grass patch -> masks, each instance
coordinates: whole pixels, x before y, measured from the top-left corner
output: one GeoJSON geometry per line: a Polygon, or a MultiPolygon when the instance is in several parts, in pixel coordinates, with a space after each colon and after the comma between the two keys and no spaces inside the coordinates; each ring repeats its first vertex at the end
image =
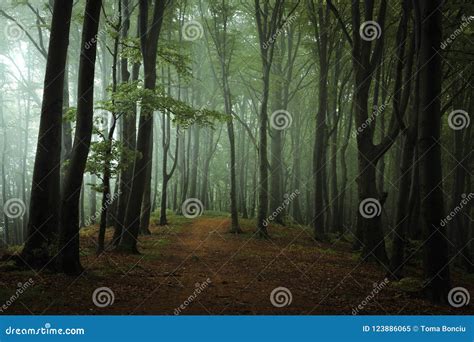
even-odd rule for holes
{"type": "Polygon", "coordinates": [[[417,292],[421,291],[423,287],[423,283],[422,279],[413,277],[406,277],[398,281],[394,281],[390,283],[390,286],[401,291],[408,292],[417,292]]]}

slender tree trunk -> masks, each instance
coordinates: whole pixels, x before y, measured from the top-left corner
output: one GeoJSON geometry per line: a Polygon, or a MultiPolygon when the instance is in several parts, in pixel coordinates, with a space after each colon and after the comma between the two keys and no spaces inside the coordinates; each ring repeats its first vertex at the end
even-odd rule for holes
{"type": "Polygon", "coordinates": [[[79,70],[77,115],[75,135],[69,166],[65,178],[61,201],[61,224],[58,263],[58,267],[62,272],[76,274],[82,271],[79,254],[79,214],[78,209],[85,167],[92,135],[93,123],[93,98],[95,65],[97,46],[95,37],[97,36],[102,0],[87,0],[83,28],[82,44],[79,70]]]}

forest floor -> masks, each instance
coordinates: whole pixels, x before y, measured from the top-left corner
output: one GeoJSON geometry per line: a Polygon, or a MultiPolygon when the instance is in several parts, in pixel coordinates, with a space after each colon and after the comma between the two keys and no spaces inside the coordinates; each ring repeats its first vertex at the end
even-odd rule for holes
{"type": "MultiPolygon", "coordinates": [[[[327,243],[313,241],[310,229],[299,226],[270,226],[271,240],[259,240],[254,237],[254,222],[247,220],[240,221],[245,234],[232,235],[227,232],[230,222],[229,217],[214,215],[193,219],[171,216],[169,226],[161,227],[153,224],[151,228],[152,235],[139,237],[140,255],[127,255],[109,252],[97,257],[95,253],[97,227],[86,227],[81,231],[82,261],[86,271],[78,277],[58,275],[49,272],[19,271],[11,262],[0,265],[0,314],[176,314],[249,314],[342,314],[351,315],[360,304],[357,314],[474,314],[473,305],[460,308],[434,305],[423,299],[417,288],[417,274],[413,265],[408,267],[411,277],[399,282],[390,282],[384,287],[385,272],[379,265],[362,261],[350,248],[350,243],[343,237],[327,243]],[[110,287],[114,297],[113,304],[102,308],[95,305],[92,300],[93,292],[100,287],[110,287]],[[292,298],[291,303],[283,307],[273,306],[270,298],[272,291],[279,287],[287,288],[292,298]],[[32,284],[10,303],[13,294],[30,279],[32,284]]],[[[452,280],[453,286],[463,286],[474,295],[474,279],[453,271],[452,280]]]]}

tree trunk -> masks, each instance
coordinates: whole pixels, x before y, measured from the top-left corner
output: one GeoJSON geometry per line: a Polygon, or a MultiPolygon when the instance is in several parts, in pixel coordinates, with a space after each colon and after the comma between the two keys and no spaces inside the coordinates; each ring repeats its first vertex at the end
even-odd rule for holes
{"type": "MultiPolygon", "coordinates": [[[[137,244],[137,239],[139,231],[139,220],[145,186],[147,165],[152,162],[152,146],[150,146],[150,139],[152,135],[153,123],[153,110],[143,106],[139,121],[139,126],[136,150],[141,153],[141,158],[136,158],[133,173],[133,181],[125,217],[125,223],[120,242],[118,247],[124,251],[132,253],[138,253],[137,244]]],[[[153,19],[149,26],[147,25],[148,11],[148,5],[147,0],[140,0],[140,29],[141,47],[144,63],[144,72],[145,78],[144,85],[146,89],[155,89],[156,83],[156,61],[159,36],[166,4],[162,1],[155,0],[153,19]]]]}
{"type": "Polygon", "coordinates": [[[441,0],[420,2],[421,20],[421,36],[420,59],[419,63],[420,69],[421,107],[419,124],[420,178],[422,224],[424,235],[424,272],[426,281],[425,288],[427,296],[435,302],[445,302],[450,286],[450,278],[448,252],[448,247],[446,237],[446,230],[440,223],[445,212],[444,208],[442,186],[442,173],[441,150],[439,142],[440,136],[440,126],[441,60],[440,56],[437,52],[441,43],[441,35],[442,27],[441,0]]]}
{"type": "Polygon", "coordinates": [[[84,173],[92,135],[93,123],[93,109],[94,103],[93,98],[95,65],[97,46],[95,37],[97,36],[102,0],[88,0],[86,4],[83,28],[82,44],[79,71],[77,116],[75,136],[68,169],[65,178],[61,201],[61,224],[58,263],[58,267],[62,272],[76,274],[82,271],[79,254],[79,214],[78,209],[84,173]]]}
{"type": "Polygon", "coordinates": [[[69,32],[73,1],[68,0],[54,2],[53,14],[44,85],[44,89],[36,156],[33,174],[28,226],[28,234],[25,245],[21,253],[21,259],[30,267],[42,268],[50,263],[51,255],[51,247],[57,236],[59,224],[60,182],[61,130],[62,121],[64,78],[66,59],[69,40],[69,32]]]}

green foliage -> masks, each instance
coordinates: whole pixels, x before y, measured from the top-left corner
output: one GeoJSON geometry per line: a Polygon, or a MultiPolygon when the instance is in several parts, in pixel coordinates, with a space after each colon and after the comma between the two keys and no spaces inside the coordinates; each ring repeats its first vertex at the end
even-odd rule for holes
{"type": "Polygon", "coordinates": [[[121,57],[124,58],[128,59],[128,61],[132,64],[141,63],[142,61],[142,57],[140,47],[140,42],[139,38],[133,37],[134,38],[129,37],[127,38],[122,40],[121,42],[123,49],[122,47],[121,57]]]}
{"type": "Polygon", "coordinates": [[[63,115],[63,120],[66,122],[75,122],[76,118],[77,108],[75,107],[70,107],[66,109],[63,115]]]}
{"type": "MultiPolygon", "coordinates": [[[[136,152],[128,148],[121,142],[115,141],[104,140],[100,141],[94,142],[91,145],[90,155],[87,160],[86,171],[99,177],[103,174],[106,164],[109,169],[110,176],[115,176],[122,170],[124,170],[131,166],[136,156],[136,152]]],[[[101,192],[103,191],[101,183],[93,187],[95,191],[101,192]]]]}
{"type": "Polygon", "coordinates": [[[216,111],[203,108],[196,109],[184,102],[173,98],[165,94],[162,88],[157,88],[154,90],[144,88],[140,80],[135,82],[123,83],[117,86],[116,91],[110,95],[110,100],[100,102],[99,108],[116,114],[125,115],[135,111],[138,105],[141,115],[148,115],[158,110],[164,113],[170,113],[172,121],[181,128],[186,128],[193,124],[195,124],[212,127],[215,121],[223,121],[227,119],[226,115],[216,111]]]}
{"type": "Polygon", "coordinates": [[[168,64],[174,67],[179,76],[189,79],[191,76],[191,68],[190,66],[192,62],[189,55],[183,54],[179,52],[179,48],[176,44],[171,42],[163,41],[163,43],[159,45],[158,50],[158,63],[163,62],[168,64]]]}

